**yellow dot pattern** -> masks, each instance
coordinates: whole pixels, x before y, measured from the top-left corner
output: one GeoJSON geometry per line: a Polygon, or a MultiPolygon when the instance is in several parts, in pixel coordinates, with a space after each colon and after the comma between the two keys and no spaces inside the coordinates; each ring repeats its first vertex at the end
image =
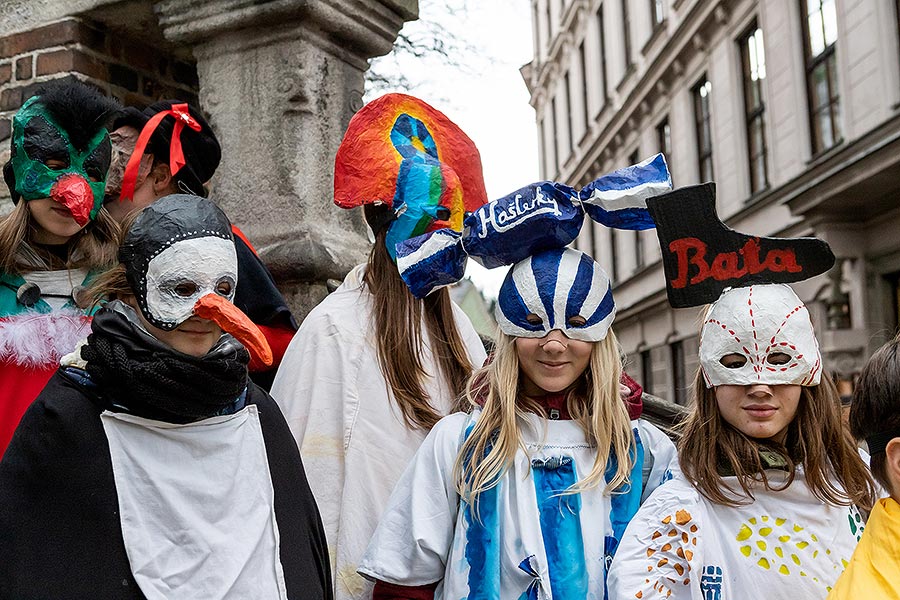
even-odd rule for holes
{"type": "MultiPolygon", "coordinates": [[[[805,567],[818,558],[821,550],[829,557],[832,553],[830,549],[822,547],[816,534],[808,531],[801,525],[790,522],[784,518],[762,515],[757,517],[752,517],[740,525],[735,535],[740,554],[754,562],[758,567],[768,571],[774,571],[784,576],[796,574],[802,577],[808,577],[805,567]]],[[[837,571],[846,567],[846,560],[832,561],[833,569],[837,571]]],[[[812,580],[819,583],[819,579],[813,576],[812,580]]],[[[829,591],[831,586],[826,586],[829,591]]]]}

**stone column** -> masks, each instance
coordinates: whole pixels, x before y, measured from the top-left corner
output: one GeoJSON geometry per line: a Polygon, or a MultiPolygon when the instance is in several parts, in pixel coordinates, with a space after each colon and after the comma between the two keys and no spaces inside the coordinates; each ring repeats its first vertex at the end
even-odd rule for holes
{"type": "Polygon", "coordinates": [[[388,53],[403,22],[417,18],[417,0],[163,0],[153,5],[165,37],[178,44],[192,45],[197,62],[201,106],[208,112],[223,148],[223,160],[212,182],[212,196],[256,245],[299,320],[326,295],[325,280],[342,278],[348,270],[365,259],[369,248],[361,211],[345,211],[333,206],[333,159],[350,117],[362,106],[363,78],[368,58],[388,53]]]}

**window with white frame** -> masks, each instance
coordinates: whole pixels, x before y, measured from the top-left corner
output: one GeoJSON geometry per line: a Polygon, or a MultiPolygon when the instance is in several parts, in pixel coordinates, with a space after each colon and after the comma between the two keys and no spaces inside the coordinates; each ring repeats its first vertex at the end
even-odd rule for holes
{"type": "Polygon", "coordinates": [[[699,182],[714,181],[712,135],[710,109],[712,85],[705,74],[694,87],[692,91],[693,96],[698,166],[699,182]]]}
{"type": "Polygon", "coordinates": [[[566,119],[568,144],[568,152],[567,159],[572,153],[574,146],[574,142],[573,137],[574,133],[573,120],[573,115],[571,99],[571,80],[569,72],[566,72],[563,79],[565,98],[566,119]]]}
{"type": "Polygon", "coordinates": [[[548,176],[553,176],[559,169],[559,165],[561,164],[559,142],[558,128],[556,108],[556,98],[554,97],[551,101],[550,109],[551,117],[551,125],[552,129],[551,133],[552,137],[552,144],[554,155],[553,164],[553,168],[548,172],[548,176]]]}
{"type": "Polygon", "coordinates": [[[663,23],[665,19],[665,0],[650,0],[650,7],[652,23],[654,29],[663,23]]]}
{"type": "Polygon", "coordinates": [[[611,264],[610,278],[613,283],[617,283],[619,281],[618,270],[618,256],[617,230],[613,228],[608,228],[610,243],[610,266],[611,264]]]}
{"type": "Polygon", "coordinates": [[[601,3],[597,11],[598,39],[600,64],[601,70],[601,80],[603,99],[601,106],[606,104],[608,97],[609,99],[606,56],[604,20],[604,4],[601,3]]]}
{"type": "Polygon", "coordinates": [[[645,392],[652,394],[653,392],[653,376],[652,355],[650,349],[646,349],[640,352],[641,362],[641,383],[645,392]]]}
{"type": "Polygon", "coordinates": [[[674,394],[672,400],[679,405],[686,405],[689,394],[688,385],[686,375],[684,346],[682,341],[678,340],[670,344],[670,348],[673,390],[674,394]]]}
{"type": "Polygon", "coordinates": [[[658,152],[660,152],[666,157],[667,161],[670,160],[670,156],[672,149],[671,129],[668,116],[665,116],[658,124],[656,128],[658,152]]]}
{"type": "Polygon", "coordinates": [[[628,5],[630,0],[621,0],[622,24],[622,30],[625,59],[625,66],[627,71],[632,66],[631,43],[630,20],[629,6],[628,5]]]}
{"type": "Polygon", "coordinates": [[[840,124],[840,100],[837,77],[837,63],[835,53],[837,38],[837,21],[835,0],[801,0],[805,60],[812,148],[814,155],[829,149],[841,141],[842,136],[840,124]]]}
{"type": "Polygon", "coordinates": [[[582,118],[585,133],[589,129],[590,125],[589,109],[588,104],[588,77],[587,73],[585,45],[583,40],[579,46],[579,60],[581,79],[582,118]]]}
{"type": "Polygon", "coordinates": [[[766,128],[766,108],[763,92],[763,83],[766,77],[765,54],[763,44],[763,33],[755,21],[738,41],[740,49],[745,113],[745,128],[746,132],[751,193],[756,193],[768,187],[766,128]]]}

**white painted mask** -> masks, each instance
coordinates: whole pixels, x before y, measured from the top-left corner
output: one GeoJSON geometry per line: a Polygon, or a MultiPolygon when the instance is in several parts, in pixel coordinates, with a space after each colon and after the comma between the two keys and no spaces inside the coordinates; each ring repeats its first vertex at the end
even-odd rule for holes
{"type": "Polygon", "coordinates": [[[233,241],[215,236],[207,236],[177,241],[152,258],[147,266],[146,279],[145,313],[149,313],[152,322],[158,326],[176,327],[194,314],[194,306],[200,298],[208,294],[216,294],[230,301],[234,298],[237,280],[237,257],[233,241]]]}
{"type": "Polygon", "coordinates": [[[811,386],[819,385],[821,373],[821,356],[809,314],[805,306],[790,287],[784,284],[764,284],[726,290],[712,306],[702,327],[700,339],[700,364],[707,386],[764,384],[773,385],[789,384],[811,386]]]}

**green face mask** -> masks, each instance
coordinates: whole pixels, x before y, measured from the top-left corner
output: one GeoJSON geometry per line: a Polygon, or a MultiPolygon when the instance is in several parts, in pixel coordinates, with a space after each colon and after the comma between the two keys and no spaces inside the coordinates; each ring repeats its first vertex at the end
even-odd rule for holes
{"type": "Polygon", "coordinates": [[[80,153],[72,144],[68,134],[55,120],[39,102],[39,97],[31,97],[22,107],[13,118],[13,139],[11,164],[15,178],[15,191],[27,201],[49,197],[67,207],[78,224],[83,226],[90,220],[95,218],[102,204],[106,179],[111,157],[111,146],[107,129],[100,128],[80,153]],[[63,166],[55,169],[46,165],[52,161],[59,161],[63,166]]]}

